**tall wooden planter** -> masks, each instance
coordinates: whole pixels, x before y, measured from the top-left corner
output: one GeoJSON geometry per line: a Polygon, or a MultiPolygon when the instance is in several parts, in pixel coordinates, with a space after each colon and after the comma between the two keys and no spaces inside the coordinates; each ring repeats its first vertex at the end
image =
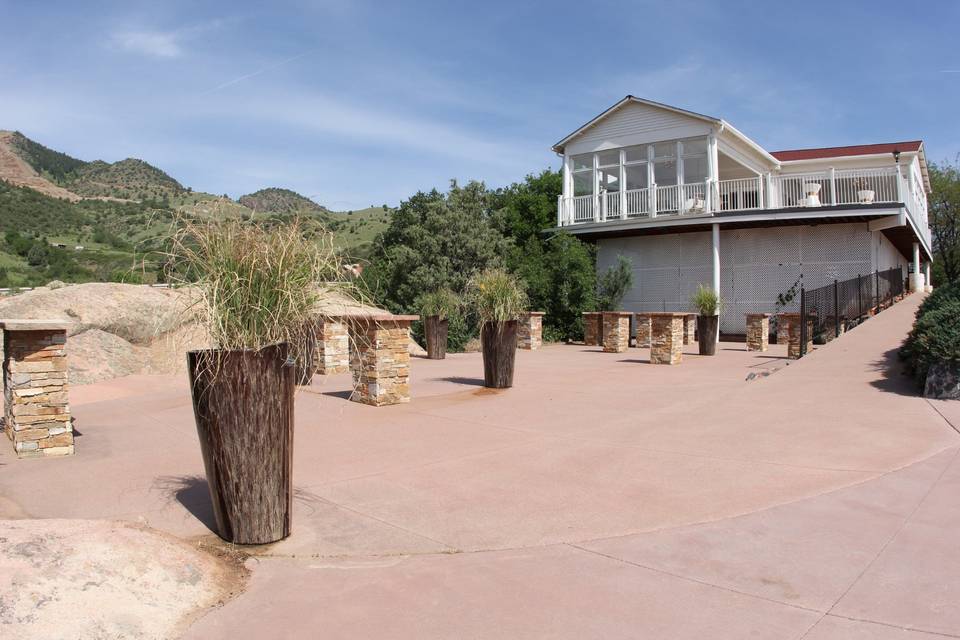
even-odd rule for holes
{"type": "Polygon", "coordinates": [[[302,341],[303,345],[303,353],[299,354],[295,366],[295,376],[296,384],[302,386],[308,386],[312,384],[313,376],[317,369],[318,365],[317,360],[318,328],[317,324],[310,324],[304,328],[304,333],[302,341]]]}
{"type": "Polygon", "coordinates": [[[719,315],[713,315],[709,316],[697,315],[697,327],[699,354],[712,356],[716,354],[719,319],[719,315]]]}
{"type": "Polygon", "coordinates": [[[288,345],[278,344],[255,351],[250,350],[234,351],[200,350],[187,353],[194,412],[218,533],[224,540],[239,544],[265,544],[285,538],[290,534],[292,502],[292,468],[295,372],[294,367],[287,365],[288,345]]]}
{"type": "Polygon", "coordinates": [[[518,337],[518,320],[501,322],[485,322],[481,330],[481,336],[484,371],[484,382],[486,388],[508,388],[512,386],[518,337]]]}
{"type": "Polygon", "coordinates": [[[426,344],[427,355],[429,359],[445,359],[447,346],[448,332],[448,321],[446,318],[442,319],[438,316],[427,316],[424,321],[424,329],[426,344]]]}

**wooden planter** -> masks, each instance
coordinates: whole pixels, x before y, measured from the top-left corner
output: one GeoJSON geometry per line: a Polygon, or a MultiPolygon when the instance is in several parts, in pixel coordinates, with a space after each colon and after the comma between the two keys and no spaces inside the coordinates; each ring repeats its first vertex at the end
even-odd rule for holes
{"type": "Polygon", "coordinates": [[[697,327],[699,354],[712,356],[716,354],[719,316],[715,315],[707,316],[697,315],[697,327]]]}
{"type": "Polygon", "coordinates": [[[508,388],[512,386],[518,337],[518,320],[500,322],[485,322],[481,330],[481,336],[484,371],[484,386],[490,388],[508,388]]]}
{"type": "Polygon", "coordinates": [[[427,316],[424,321],[424,331],[426,344],[427,356],[430,359],[445,359],[447,347],[448,331],[448,321],[446,318],[442,319],[438,316],[427,316]]]}
{"type": "Polygon", "coordinates": [[[218,533],[226,541],[238,544],[265,544],[285,538],[290,534],[292,503],[292,463],[294,416],[294,367],[287,366],[288,344],[278,344],[255,351],[200,350],[188,352],[188,366],[195,417],[218,533]]]}
{"type": "Polygon", "coordinates": [[[313,375],[317,370],[318,365],[317,363],[318,327],[316,323],[311,323],[304,327],[304,333],[302,341],[303,347],[303,352],[298,355],[295,365],[295,376],[296,384],[300,386],[308,386],[312,384],[313,375]]]}

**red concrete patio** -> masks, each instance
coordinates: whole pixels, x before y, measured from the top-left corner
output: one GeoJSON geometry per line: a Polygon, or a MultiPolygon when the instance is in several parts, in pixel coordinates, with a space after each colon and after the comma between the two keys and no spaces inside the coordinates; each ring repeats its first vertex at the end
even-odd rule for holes
{"type": "MultiPolygon", "coordinates": [[[[696,344],[685,347],[681,366],[649,365],[649,348],[604,354],[599,347],[556,345],[517,354],[516,387],[495,393],[482,388],[480,354],[456,354],[443,361],[414,360],[411,404],[376,408],[347,401],[349,375],[319,377],[297,397],[294,480],[297,490],[292,537],[256,551],[248,591],[200,619],[185,633],[188,638],[235,637],[439,637],[900,638],[960,635],[960,552],[955,541],[960,525],[960,434],[960,409],[947,402],[927,402],[895,373],[895,349],[909,328],[919,297],[913,296],[807,357],[787,364],[784,344],[763,353],[747,352],[744,344],[722,343],[715,358],[696,356],[696,344]]],[[[140,522],[185,539],[211,538],[212,517],[185,379],[135,377],[71,389],[71,409],[76,419],[76,456],[67,459],[20,461],[0,446],[0,517],[117,519],[140,522]]]]}

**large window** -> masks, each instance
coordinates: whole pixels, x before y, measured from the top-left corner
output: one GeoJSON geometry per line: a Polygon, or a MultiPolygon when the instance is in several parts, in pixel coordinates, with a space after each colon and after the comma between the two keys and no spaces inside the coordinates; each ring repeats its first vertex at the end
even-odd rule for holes
{"type": "Polygon", "coordinates": [[[570,166],[574,196],[592,195],[595,188],[603,192],[631,191],[648,188],[652,181],[658,186],[701,183],[708,179],[707,144],[705,137],[684,140],[663,142],[646,145],[640,145],[571,156],[570,166]]]}

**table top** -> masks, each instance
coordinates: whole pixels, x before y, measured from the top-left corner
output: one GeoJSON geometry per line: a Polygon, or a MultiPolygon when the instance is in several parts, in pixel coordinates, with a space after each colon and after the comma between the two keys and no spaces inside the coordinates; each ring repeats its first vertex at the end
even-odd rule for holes
{"type": "Polygon", "coordinates": [[[0,319],[0,329],[7,331],[66,331],[72,326],[72,322],[60,320],[15,319],[0,319]]]}

